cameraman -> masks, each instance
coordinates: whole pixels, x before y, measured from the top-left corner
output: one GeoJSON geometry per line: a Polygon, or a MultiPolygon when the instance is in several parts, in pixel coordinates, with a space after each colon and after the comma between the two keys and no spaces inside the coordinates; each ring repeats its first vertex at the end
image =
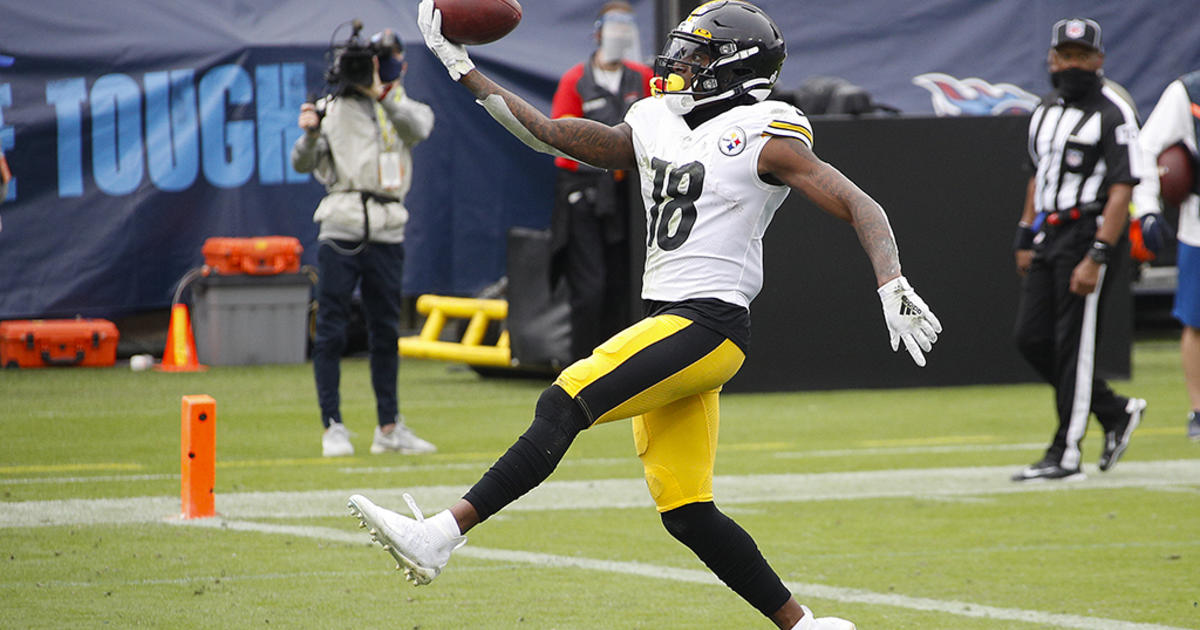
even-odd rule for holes
{"type": "Polygon", "coordinates": [[[320,225],[319,235],[316,331],[312,354],[321,420],[326,429],[321,442],[324,457],[353,455],[354,451],[339,411],[340,359],[344,351],[353,291],[360,284],[368,334],[369,362],[378,415],[371,452],[430,453],[437,448],[414,434],[404,423],[397,402],[398,346],[404,231],[409,212],[402,203],[412,181],[412,147],[429,136],[435,119],[431,107],[407,97],[402,84],[405,65],[403,45],[390,30],[376,34],[368,44],[357,38],[361,25],[356,22],[354,34],[345,44],[337,47],[326,78],[334,87],[333,95],[302,105],[298,123],[305,133],[296,141],[290,157],[296,172],[311,172],[327,189],[313,216],[320,225]]]}

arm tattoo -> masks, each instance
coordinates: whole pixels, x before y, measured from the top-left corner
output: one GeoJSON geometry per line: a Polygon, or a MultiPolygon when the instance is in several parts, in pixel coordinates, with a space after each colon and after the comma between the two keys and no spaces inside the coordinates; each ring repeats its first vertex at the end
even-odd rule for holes
{"type": "Polygon", "coordinates": [[[480,101],[492,94],[500,95],[516,119],[537,138],[582,161],[601,168],[622,169],[633,169],[636,165],[631,133],[625,126],[611,127],[598,122],[579,118],[551,119],[519,97],[490,80],[476,70],[464,76],[461,81],[480,101]]]}
{"type": "Polygon", "coordinates": [[[881,284],[902,273],[898,254],[898,248],[887,217],[882,208],[867,195],[855,187],[856,198],[850,206],[854,226],[860,242],[869,257],[878,282],[881,284]]]}

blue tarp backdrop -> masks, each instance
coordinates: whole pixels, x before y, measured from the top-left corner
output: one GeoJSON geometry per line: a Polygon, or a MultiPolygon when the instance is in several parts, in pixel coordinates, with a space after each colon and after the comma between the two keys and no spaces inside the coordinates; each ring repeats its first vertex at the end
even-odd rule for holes
{"type": "MultiPolygon", "coordinates": [[[[310,177],[293,172],[288,160],[299,105],[321,89],[326,52],[336,25],[357,16],[371,33],[391,26],[409,43],[408,91],[436,109],[435,134],[417,149],[407,242],[406,293],[471,294],[504,274],[505,234],[509,227],[548,225],[554,174],[550,158],[531,152],[496,125],[423,47],[415,25],[416,0],[345,0],[334,4],[309,0],[128,0],[105,2],[0,0],[0,54],[13,60],[0,66],[0,141],[16,177],[0,210],[0,318],[121,315],[166,307],[179,278],[202,262],[200,247],[208,236],[294,235],[306,246],[305,262],[314,262],[316,228],[310,216],[323,191],[310,177]]],[[[926,0],[922,2],[761,0],[784,31],[790,53],[780,84],[790,90],[811,76],[842,76],[908,115],[1003,112],[1048,88],[1044,65],[1050,23],[1063,16],[1086,14],[1099,20],[1106,31],[1108,76],[1128,87],[1144,117],[1170,79],[1200,66],[1200,12],[1192,0],[1149,2],[1060,0],[926,0]]],[[[546,111],[559,74],[588,55],[597,0],[525,0],[523,23],[499,43],[471,49],[478,67],[546,111]]],[[[652,0],[634,0],[641,21],[644,52],[654,53],[657,31],[652,0]]]]}

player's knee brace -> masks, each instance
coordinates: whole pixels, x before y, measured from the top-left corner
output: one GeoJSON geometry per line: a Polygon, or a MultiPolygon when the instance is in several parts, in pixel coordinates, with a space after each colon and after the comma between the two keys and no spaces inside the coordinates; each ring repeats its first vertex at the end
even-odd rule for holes
{"type": "Polygon", "coordinates": [[[587,416],[580,404],[558,385],[551,385],[540,395],[535,408],[535,419],[542,418],[561,428],[564,433],[569,433],[573,437],[591,425],[591,421],[587,416]]]}
{"type": "Polygon", "coordinates": [[[464,498],[474,506],[482,521],[544,481],[555,468],[577,435],[589,426],[590,422],[583,410],[570,395],[558,386],[551,386],[542,393],[536,406],[534,419],[530,426],[469,492],[464,498]]]}
{"type": "Polygon", "coordinates": [[[701,502],[687,505],[662,513],[661,519],[668,532],[694,552],[723,582],[768,618],[787,602],[791,594],[767,562],[748,533],[717,509],[712,502],[701,502]]]}

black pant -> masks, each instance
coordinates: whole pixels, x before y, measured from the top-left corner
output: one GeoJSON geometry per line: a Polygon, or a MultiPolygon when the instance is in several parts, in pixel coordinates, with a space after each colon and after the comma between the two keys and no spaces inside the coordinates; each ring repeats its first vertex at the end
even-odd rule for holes
{"type": "Polygon", "coordinates": [[[340,381],[340,360],[345,347],[354,289],[360,285],[367,326],[370,374],[377,405],[378,424],[383,425],[396,422],[398,411],[397,391],[399,322],[404,251],[403,244],[368,243],[358,254],[342,253],[352,250],[358,243],[336,241],[337,249],[324,242],[320,243],[318,251],[319,279],[317,287],[317,318],[312,356],[318,400],[324,425],[328,427],[331,421],[341,422],[339,389],[340,381]]]}
{"type": "Polygon", "coordinates": [[[1054,387],[1058,426],[1046,455],[1066,468],[1078,468],[1080,459],[1079,444],[1085,433],[1090,413],[1094,413],[1106,431],[1124,419],[1127,398],[1114,394],[1105,381],[1095,374],[1101,308],[1106,289],[1121,278],[1118,248],[1114,248],[1109,264],[1101,269],[1101,283],[1091,295],[1079,296],[1069,291],[1071,275],[1075,267],[1086,255],[1095,237],[1094,217],[1086,217],[1047,232],[1045,240],[1038,245],[1032,265],[1023,282],[1014,335],[1017,346],[1024,357],[1045,381],[1054,387]]]}
{"type": "Polygon", "coordinates": [[[614,185],[609,174],[585,175],[564,173],[559,177],[553,229],[554,268],[552,276],[565,276],[569,291],[572,361],[585,358],[606,339],[631,323],[631,305],[630,256],[627,232],[629,206],[626,187],[614,185]]]}

